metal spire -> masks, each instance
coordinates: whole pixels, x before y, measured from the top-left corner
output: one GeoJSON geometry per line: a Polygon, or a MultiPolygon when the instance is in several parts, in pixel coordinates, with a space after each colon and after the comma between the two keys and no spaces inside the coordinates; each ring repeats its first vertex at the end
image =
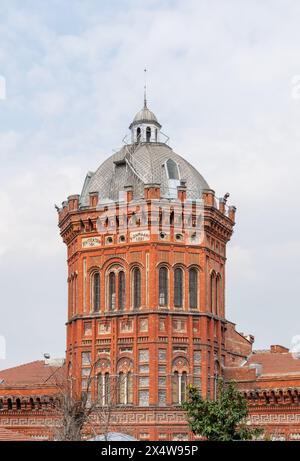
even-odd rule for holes
{"type": "Polygon", "coordinates": [[[145,67],[144,72],[144,76],[145,74],[144,81],[144,109],[148,108],[147,107],[147,103],[146,90],[147,89],[146,86],[146,82],[147,70],[145,67]]]}

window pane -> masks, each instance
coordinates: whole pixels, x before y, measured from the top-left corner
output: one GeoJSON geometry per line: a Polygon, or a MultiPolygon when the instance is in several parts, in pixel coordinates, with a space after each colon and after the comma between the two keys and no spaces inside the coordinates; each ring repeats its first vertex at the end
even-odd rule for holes
{"type": "Polygon", "coordinates": [[[191,269],[189,272],[189,300],[190,308],[197,308],[197,283],[197,272],[195,269],[191,269]]]}
{"type": "Polygon", "coordinates": [[[168,174],[168,178],[171,179],[179,180],[179,176],[178,165],[171,159],[170,159],[166,162],[168,174]]]}
{"type": "Polygon", "coordinates": [[[109,275],[109,309],[114,310],[116,306],[116,286],[115,273],[113,272],[112,271],[109,275]]]}
{"type": "Polygon", "coordinates": [[[134,309],[138,309],[141,305],[141,273],[139,268],[135,268],[133,271],[133,307],[134,309]]]}
{"type": "Polygon", "coordinates": [[[147,390],[142,390],[140,391],[139,392],[139,405],[142,406],[149,406],[149,391],[147,390]]]}
{"type": "Polygon", "coordinates": [[[93,277],[93,310],[95,311],[99,311],[100,307],[100,275],[99,273],[95,273],[93,277]]]}
{"type": "Polygon", "coordinates": [[[119,310],[123,310],[125,306],[125,274],[122,270],[119,274],[119,310]]]}
{"type": "Polygon", "coordinates": [[[158,380],[159,387],[165,387],[166,385],[166,377],[164,376],[160,376],[158,380]]]}
{"type": "Polygon", "coordinates": [[[91,363],[91,353],[89,352],[82,352],[82,365],[90,365],[91,363]]]}
{"type": "Polygon", "coordinates": [[[168,303],[168,272],[167,268],[163,267],[162,266],[159,270],[159,305],[162,306],[166,306],[168,303]]]}
{"type": "Polygon", "coordinates": [[[149,365],[140,365],[139,368],[139,372],[142,373],[149,373],[149,365]]]}
{"type": "Polygon", "coordinates": [[[166,392],[167,391],[159,389],[161,390],[158,391],[158,402],[159,406],[163,406],[166,405],[166,392]]]}
{"type": "Polygon", "coordinates": [[[142,387],[148,387],[149,385],[149,377],[147,376],[142,376],[144,377],[140,377],[139,380],[139,386],[142,387]]]}
{"type": "Polygon", "coordinates": [[[175,270],[174,277],[174,306],[177,307],[182,307],[183,293],[183,273],[182,269],[178,268],[175,270]]]}
{"type": "Polygon", "coordinates": [[[139,350],[139,361],[142,362],[148,362],[149,360],[149,350],[139,350]]]}
{"type": "Polygon", "coordinates": [[[164,349],[159,349],[158,353],[158,357],[159,361],[166,361],[166,350],[164,349]]]}

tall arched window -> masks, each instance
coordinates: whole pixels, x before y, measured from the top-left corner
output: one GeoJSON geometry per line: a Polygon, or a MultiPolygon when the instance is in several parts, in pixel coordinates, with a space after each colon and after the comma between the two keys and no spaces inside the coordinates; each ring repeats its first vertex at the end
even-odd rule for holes
{"type": "Polygon", "coordinates": [[[95,312],[99,311],[100,307],[100,276],[99,272],[96,272],[93,276],[93,285],[92,283],[93,289],[93,311],[95,312]]]}
{"type": "Polygon", "coordinates": [[[108,372],[107,372],[103,374],[99,374],[97,378],[98,382],[98,398],[99,402],[103,405],[109,405],[110,401],[110,376],[108,372]]]}
{"type": "Polygon", "coordinates": [[[139,143],[141,139],[141,130],[139,126],[137,129],[137,142],[139,143]]]}
{"type": "Polygon", "coordinates": [[[174,306],[180,308],[184,307],[183,306],[183,272],[181,268],[176,268],[174,272],[174,306]]]}
{"type": "Polygon", "coordinates": [[[119,273],[119,277],[118,296],[119,310],[123,310],[125,307],[125,275],[124,271],[120,271],[119,273]]]}
{"type": "Polygon", "coordinates": [[[110,272],[109,275],[109,309],[111,310],[115,310],[116,306],[116,277],[114,272],[110,272]]]}
{"type": "Polygon", "coordinates": [[[215,305],[216,297],[216,287],[215,283],[216,281],[215,272],[213,272],[211,273],[210,282],[210,295],[211,311],[214,315],[215,312],[215,308],[216,304],[215,305]]]}
{"type": "Polygon", "coordinates": [[[172,400],[173,404],[178,404],[179,402],[179,375],[178,371],[175,371],[172,377],[172,400]]]}
{"type": "Polygon", "coordinates": [[[194,309],[198,307],[198,274],[197,270],[193,268],[194,269],[190,269],[189,274],[189,305],[191,309],[194,309]]]}
{"type": "Polygon", "coordinates": [[[123,405],[132,404],[133,402],[133,377],[131,372],[123,373],[125,372],[120,372],[118,375],[118,403],[123,405]]]}
{"type": "Polygon", "coordinates": [[[181,373],[180,374],[177,370],[173,373],[172,380],[172,398],[173,404],[180,404],[186,400],[187,388],[187,374],[185,371],[181,373]]]}
{"type": "Polygon", "coordinates": [[[180,398],[180,403],[184,402],[186,400],[187,390],[187,373],[185,372],[183,372],[181,376],[180,385],[181,383],[180,398]]]}
{"type": "Polygon", "coordinates": [[[139,309],[141,305],[141,272],[139,268],[137,267],[133,269],[133,308],[135,309],[139,309]]]}
{"type": "Polygon", "coordinates": [[[216,307],[216,314],[220,316],[221,314],[221,277],[219,273],[216,278],[216,301],[215,299],[216,307]]]}
{"type": "Polygon", "coordinates": [[[16,408],[17,410],[21,410],[21,401],[18,397],[16,400],[16,408]]]}
{"type": "Polygon", "coordinates": [[[151,129],[152,128],[148,127],[146,129],[146,141],[149,142],[150,142],[151,138],[151,129]]]}
{"type": "Polygon", "coordinates": [[[165,267],[161,267],[159,270],[159,305],[162,306],[167,306],[168,302],[168,269],[165,267]]]}

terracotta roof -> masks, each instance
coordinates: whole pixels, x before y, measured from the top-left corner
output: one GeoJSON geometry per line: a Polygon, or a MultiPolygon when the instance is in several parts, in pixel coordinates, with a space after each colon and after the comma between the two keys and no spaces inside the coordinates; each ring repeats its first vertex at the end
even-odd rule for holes
{"type": "MultiPolygon", "coordinates": [[[[58,376],[61,376],[63,369],[61,366],[48,364],[41,360],[32,362],[4,370],[0,371],[0,383],[2,379],[3,381],[2,386],[23,385],[42,385],[53,384],[57,383],[58,376]]],[[[1,389],[1,382],[0,387],[1,389]]]]}
{"type": "Polygon", "coordinates": [[[3,428],[0,427],[0,441],[24,441],[35,440],[26,435],[18,432],[14,432],[14,431],[3,428]]]}
{"type": "Polygon", "coordinates": [[[252,354],[244,365],[245,366],[252,364],[262,364],[262,376],[269,375],[291,375],[300,374],[300,359],[294,358],[291,352],[286,352],[282,353],[278,352],[264,351],[265,352],[260,351],[252,354]]]}

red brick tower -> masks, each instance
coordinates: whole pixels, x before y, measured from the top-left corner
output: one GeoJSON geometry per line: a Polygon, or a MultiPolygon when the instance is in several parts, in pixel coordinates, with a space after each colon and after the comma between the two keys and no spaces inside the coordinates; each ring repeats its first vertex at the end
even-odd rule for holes
{"type": "Polygon", "coordinates": [[[148,108],[145,100],[143,109],[136,115],[130,126],[131,141],[110,157],[93,173],[88,173],[81,194],[68,197],[59,211],[59,227],[68,252],[68,290],[67,365],[77,390],[84,390],[92,366],[94,375],[90,398],[97,399],[101,405],[113,405],[112,425],[121,432],[128,432],[140,439],[184,439],[189,437],[185,417],[179,405],[185,398],[187,383],[195,383],[204,395],[213,398],[217,379],[227,359],[225,343],[225,276],[226,244],[231,237],[235,216],[235,208],[226,206],[227,196],[218,200],[204,179],[188,162],[178,155],[167,145],[156,117],[148,108]]]}

